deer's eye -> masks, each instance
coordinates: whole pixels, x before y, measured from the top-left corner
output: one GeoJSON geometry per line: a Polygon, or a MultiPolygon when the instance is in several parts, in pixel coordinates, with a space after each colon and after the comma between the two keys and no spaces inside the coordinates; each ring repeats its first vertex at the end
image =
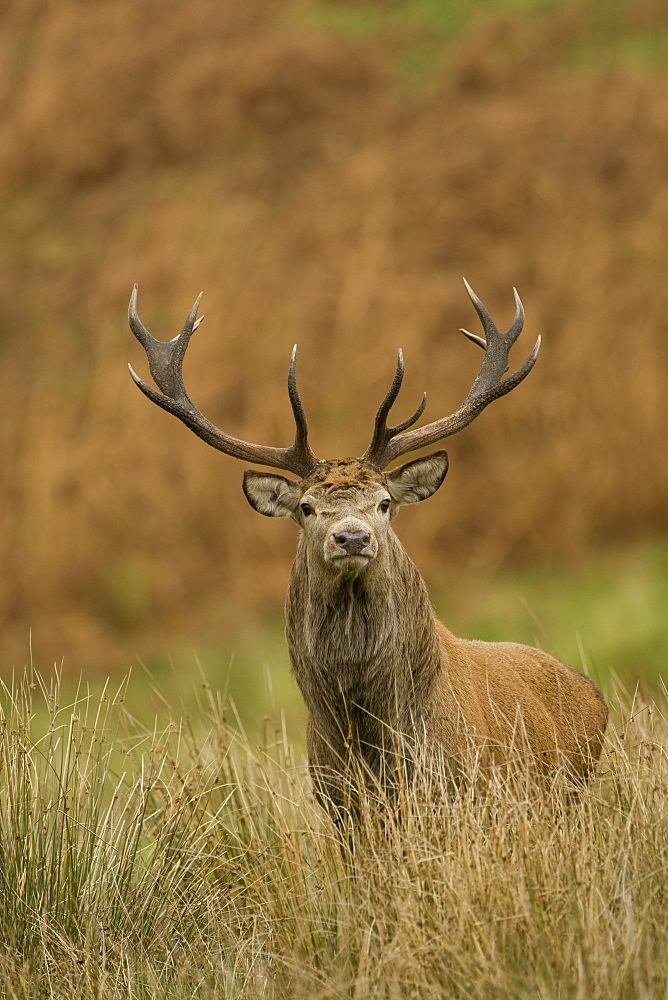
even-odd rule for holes
{"type": "Polygon", "coordinates": [[[391,501],[390,498],[386,498],[381,501],[378,508],[380,512],[385,513],[389,510],[390,505],[391,501]]]}
{"type": "Polygon", "coordinates": [[[302,502],[300,506],[302,513],[307,517],[314,513],[314,508],[307,502],[302,502]]]}

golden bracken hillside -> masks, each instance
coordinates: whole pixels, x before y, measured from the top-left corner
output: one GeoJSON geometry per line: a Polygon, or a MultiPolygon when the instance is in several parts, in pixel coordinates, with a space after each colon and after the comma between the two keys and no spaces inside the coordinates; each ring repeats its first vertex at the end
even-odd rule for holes
{"type": "Polygon", "coordinates": [[[513,352],[519,366],[541,333],[545,342],[536,369],[523,385],[450,443],[451,473],[440,498],[403,517],[398,530],[428,577],[454,565],[487,574],[510,562],[584,560],[593,549],[656,535],[668,527],[668,451],[666,444],[668,161],[668,26],[663,3],[594,4],[526,4],[522,14],[481,3],[444,5],[300,0],[247,0],[242,4],[61,0],[57,5],[25,0],[0,12],[0,197],[3,205],[0,263],[0,446],[0,625],[6,662],[24,657],[28,633],[48,653],[85,647],[89,662],[105,662],[121,635],[183,630],[248,609],[279,609],[295,537],[290,525],[261,523],[240,492],[242,465],[215,453],[142,397],[128,378],[126,361],[145,374],[146,363],[126,326],[127,299],[137,281],[140,314],[155,336],[173,338],[201,288],[206,319],[191,346],[185,370],[189,392],[209,418],[237,436],[283,446],[293,431],[284,380],[291,346],[300,343],[300,379],[315,452],[325,455],[360,453],[368,442],[375,410],[391,379],[397,346],[403,348],[408,372],[398,409],[404,417],[426,388],[431,419],[457,408],[476,373],[480,353],[456,331],[477,323],[460,278],[466,276],[502,326],[512,318],[514,284],[526,307],[526,330],[513,352]]]}

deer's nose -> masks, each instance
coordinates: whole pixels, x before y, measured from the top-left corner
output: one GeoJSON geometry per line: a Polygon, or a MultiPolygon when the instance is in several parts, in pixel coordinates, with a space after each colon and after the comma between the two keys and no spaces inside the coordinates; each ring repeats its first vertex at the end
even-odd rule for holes
{"type": "Polygon", "coordinates": [[[354,555],[359,554],[370,545],[370,534],[362,531],[342,531],[334,534],[334,540],[337,546],[342,549],[349,555],[354,555]]]}

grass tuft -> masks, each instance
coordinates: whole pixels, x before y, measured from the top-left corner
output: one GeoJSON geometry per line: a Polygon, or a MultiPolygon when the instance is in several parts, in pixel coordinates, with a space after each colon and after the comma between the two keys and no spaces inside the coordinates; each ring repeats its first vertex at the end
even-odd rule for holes
{"type": "Polygon", "coordinates": [[[245,997],[449,997],[466,998],[665,997],[668,963],[665,906],[668,890],[668,698],[665,691],[652,703],[620,694],[598,777],[575,799],[559,782],[539,796],[496,775],[485,787],[450,795],[437,810],[438,774],[425,775],[403,798],[400,811],[369,804],[360,817],[361,832],[354,855],[340,845],[330,824],[313,803],[305,768],[291,764],[291,750],[280,735],[257,746],[228,724],[219,698],[206,686],[200,727],[176,721],[161,732],[143,729],[125,710],[125,685],[94,698],[82,690],[70,704],[60,704],[60,685],[30,673],[3,691],[0,718],[0,981],[6,997],[245,997]],[[36,728],[46,706],[48,723],[36,728]]]}

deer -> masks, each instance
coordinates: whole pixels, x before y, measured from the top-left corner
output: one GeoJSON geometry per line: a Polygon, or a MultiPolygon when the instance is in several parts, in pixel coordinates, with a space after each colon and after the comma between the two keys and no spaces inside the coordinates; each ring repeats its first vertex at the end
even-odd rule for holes
{"type": "Polygon", "coordinates": [[[532,371],[542,342],[540,336],[526,362],[509,376],[508,354],[524,327],[524,308],[515,289],[515,316],[507,332],[500,333],[487,309],[465,279],[464,284],[482,326],[483,336],[461,331],[485,353],[468,395],[456,412],[415,429],[426,406],[426,393],[411,416],[390,427],[387,420],[401,388],[404,374],[403,353],[399,350],[394,378],[376,413],[371,442],[362,456],[321,460],[311,451],[305,413],[297,387],[295,345],[290,362],[287,387],[295,425],[294,443],[282,449],[239,440],[215,427],[193,404],[183,383],[182,364],[191,336],[202,321],[197,314],[202,295],[194,303],[180,334],[168,343],[155,339],[139,320],[135,284],[127,313],[131,330],[144,349],[157,390],[143,381],[129,365],[134,382],[149,400],[178,418],[207,444],[238,460],[291,473],[296,479],[258,469],[244,471],[243,490],[250,505],[263,516],[291,518],[301,530],[285,601],[286,636],[292,670],[307,707],[307,754],[316,797],[337,819],[352,810],[349,777],[353,769],[368,787],[388,791],[396,784],[397,742],[408,770],[416,747],[444,763],[456,784],[463,776],[473,747],[480,769],[506,765],[521,752],[543,776],[564,772],[581,783],[587,780],[600,756],[608,712],[600,692],[583,673],[537,648],[511,642],[484,642],[455,637],[435,616],[425,582],[390,525],[402,506],[425,501],[441,487],[448,470],[448,454],[441,449],[385,471],[400,456],[435,444],[469,426],[489,404],[514,390],[532,371]]]}

